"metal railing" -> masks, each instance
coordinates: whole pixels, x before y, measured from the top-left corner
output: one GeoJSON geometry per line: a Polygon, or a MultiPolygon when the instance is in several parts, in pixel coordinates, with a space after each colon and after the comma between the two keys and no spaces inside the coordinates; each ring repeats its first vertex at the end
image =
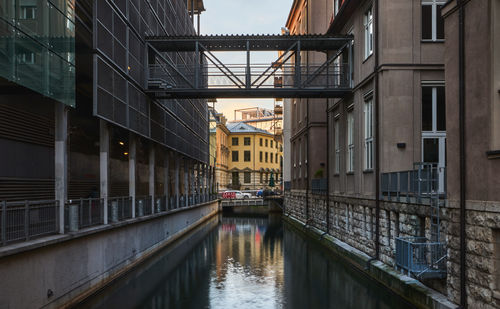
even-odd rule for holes
{"type": "Polygon", "coordinates": [[[9,202],[4,201],[0,203],[0,223],[1,245],[3,246],[15,241],[27,241],[36,237],[54,234],[58,233],[59,225],[59,202],[54,200],[43,200],[39,201],[31,201],[9,202]]]}
{"type": "Polygon", "coordinates": [[[99,225],[104,224],[104,199],[96,198],[82,198],[74,200],[69,200],[65,206],[65,230],[74,231],[78,229],[99,225]]]}
{"type": "Polygon", "coordinates": [[[445,167],[440,167],[435,163],[414,163],[414,170],[383,173],[381,173],[380,199],[393,200],[411,202],[421,203],[432,194],[436,194],[445,195],[446,189],[446,171],[445,167]],[[441,177],[443,184],[440,185],[440,177],[441,177]]]}
{"type": "MultiPolygon", "coordinates": [[[[69,200],[64,206],[64,218],[59,218],[59,202],[55,200],[23,201],[8,202],[0,200],[0,247],[12,243],[25,241],[42,236],[58,234],[60,219],[64,221],[64,232],[75,232],[79,229],[102,225],[105,223],[104,213],[105,207],[107,207],[108,223],[114,223],[133,218],[131,207],[135,207],[135,217],[142,217],[157,213],[167,212],[176,208],[176,197],[156,196],[153,208],[151,202],[153,197],[149,196],[135,197],[135,205],[130,196],[108,198],[108,202],[106,206],[103,198],[84,198],[69,200]]],[[[186,206],[186,198],[181,196],[179,208],[186,206]]],[[[198,195],[190,195],[191,202],[202,200],[198,195]]],[[[218,200],[217,194],[209,194],[208,201],[218,200]]]]}
{"type": "Polygon", "coordinates": [[[442,278],[446,276],[446,258],[447,258],[445,245],[440,242],[429,242],[423,237],[396,237],[396,269],[404,270],[409,274],[413,275],[418,278],[442,278]]]}
{"type": "Polygon", "coordinates": [[[222,200],[221,205],[222,203],[222,207],[231,207],[250,206],[263,206],[268,204],[263,200],[265,199],[258,198],[260,199],[254,198],[250,198],[252,199],[226,199],[222,200]]]}
{"type": "Polygon", "coordinates": [[[326,195],[328,190],[327,185],[327,178],[320,178],[318,179],[312,179],[311,184],[311,190],[313,194],[326,195]]]}
{"type": "Polygon", "coordinates": [[[125,196],[123,197],[114,197],[108,199],[108,222],[117,222],[125,220],[132,218],[132,197],[125,196]]]}
{"type": "Polygon", "coordinates": [[[291,181],[285,181],[283,184],[284,191],[290,191],[292,186],[291,185],[291,181]]]}

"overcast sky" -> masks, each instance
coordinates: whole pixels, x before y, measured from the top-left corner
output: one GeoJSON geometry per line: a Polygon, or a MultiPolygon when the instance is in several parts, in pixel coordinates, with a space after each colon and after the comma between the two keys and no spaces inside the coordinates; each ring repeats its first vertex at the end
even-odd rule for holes
{"type": "MultiPolygon", "coordinates": [[[[281,34],[281,28],[285,25],[293,0],[204,0],[206,11],[201,14],[201,30],[202,34],[281,34]]],[[[231,121],[234,117],[233,109],[236,109],[257,106],[269,108],[273,108],[274,99],[218,99],[218,103],[216,103],[216,110],[223,113],[231,121]]],[[[218,53],[215,55],[225,63],[245,63],[246,55],[243,53],[218,53]]],[[[276,60],[277,56],[277,52],[260,52],[251,54],[252,62],[263,63],[270,63],[276,60]]]]}

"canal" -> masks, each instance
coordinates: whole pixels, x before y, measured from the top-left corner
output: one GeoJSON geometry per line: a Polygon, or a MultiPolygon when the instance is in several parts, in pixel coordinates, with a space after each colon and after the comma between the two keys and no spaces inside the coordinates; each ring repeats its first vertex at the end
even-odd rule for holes
{"type": "Polygon", "coordinates": [[[291,308],[413,308],[404,300],[343,262],[324,248],[282,221],[280,216],[273,215],[257,217],[228,215],[224,214],[213,218],[173,245],[153,257],[122,278],[80,304],[80,308],[291,308]]]}

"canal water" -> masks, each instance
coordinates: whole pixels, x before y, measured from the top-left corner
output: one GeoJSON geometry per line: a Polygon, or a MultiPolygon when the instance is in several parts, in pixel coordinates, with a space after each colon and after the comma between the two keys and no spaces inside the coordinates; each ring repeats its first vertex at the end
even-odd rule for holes
{"type": "Polygon", "coordinates": [[[280,216],[264,216],[260,217],[221,215],[214,218],[174,245],[156,255],[130,273],[82,303],[78,308],[197,308],[367,308],[413,308],[404,300],[343,262],[319,245],[282,221],[280,216]]]}

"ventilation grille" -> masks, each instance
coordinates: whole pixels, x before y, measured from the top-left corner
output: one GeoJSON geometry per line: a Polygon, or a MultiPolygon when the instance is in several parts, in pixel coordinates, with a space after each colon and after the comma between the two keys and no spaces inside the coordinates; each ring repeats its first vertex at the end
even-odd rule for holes
{"type": "Polygon", "coordinates": [[[50,147],[54,147],[54,120],[46,118],[39,115],[16,109],[9,105],[0,104],[0,138],[4,138],[24,142],[50,147]]]}

